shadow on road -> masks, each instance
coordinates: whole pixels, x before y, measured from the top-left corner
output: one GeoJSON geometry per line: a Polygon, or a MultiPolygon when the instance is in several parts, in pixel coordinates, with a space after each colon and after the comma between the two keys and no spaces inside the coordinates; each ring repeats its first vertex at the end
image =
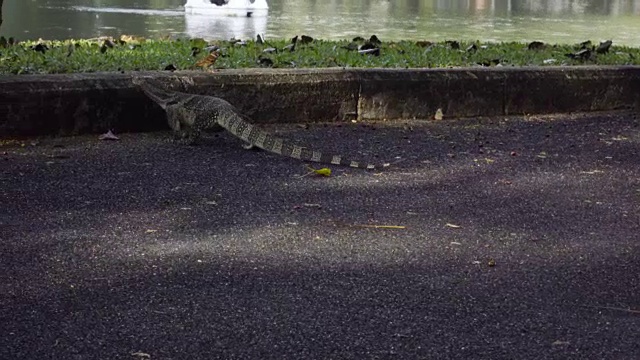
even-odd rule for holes
{"type": "Polygon", "coordinates": [[[640,187],[640,129],[637,120],[623,114],[586,116],[492,119],[339,126],[275,127],[271,129],[303,143],[395,163],[380,173],[336,168],[331,178],[298,177],[307,172],[298,162],[264,153],[242,151],[235,140],[221,134],[194,148],[165,142],[166,134],[124,134],[119,142],[99,142],[93,137],[33,140],[2,146],[0,271],[6,276],[0,287],[1,358],[134,358],[131,353],[147,353],[152,359],[211,358],[577,358],[635,359],[640,355],[639,279],[640,187]],[[405,228],[375,228],[371,225],[401,226],[405,228]]]}

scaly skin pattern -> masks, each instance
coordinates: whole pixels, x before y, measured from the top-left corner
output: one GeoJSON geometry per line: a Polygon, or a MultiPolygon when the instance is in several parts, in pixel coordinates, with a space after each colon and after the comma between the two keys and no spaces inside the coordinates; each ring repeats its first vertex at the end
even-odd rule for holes
{"type": "Polygon", "coordinates": [[[134,84],[139,85],[146,94],[166,111],[169,125],[174,130],[195,141],[203,131],[216,131],[223,128],[233,135],[249,144],[270,152],[300,160],[368,169],[382,167],[348,159],[340,155],[330,155],[314,150],[292,144],[280,138],[276,137],[246,121],[235,107],[223,99],[211,96],[199,95],[167,90],[159,84],[151,84],[148,80],[134,79],[134,84]]]}

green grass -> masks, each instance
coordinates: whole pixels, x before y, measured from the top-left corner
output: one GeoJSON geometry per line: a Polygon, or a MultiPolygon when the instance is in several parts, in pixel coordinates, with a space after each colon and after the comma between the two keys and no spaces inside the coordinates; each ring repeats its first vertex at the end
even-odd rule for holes
{"type": "Polygon", "coordinates": [[[117,71],[165,70],[169,65],[179,70],[202,69],[194,64],[208,55],[203,48],[211,44],[219,45],[221,55],[211,68],[218,69],[234,69],[266,66],[276,68],[323,68],[327,67],[390,68],[440,68],[478,66],[533,66],[556,65],[640,65],[640,49],[613,45],[607,54],[594,54],[586,60],[571,59],[565,54],[574,53],[580,49],[580,45],[547,45],[542,50],[529,50],[525,43],[486,43],[476,42],[477,51],[465,50],[474,43],[461,42],[458,50],[445,43],[434,43],[428,46],[421,46],[412,41],[384,42],[380,46],[380,56],[366,55],[345,48],[351,41],[328,41],[316,40],[308,44],[298,43],[294,52],[282,50],[291,40],[275,40],[265,44],[259,44],[254,41],[235,43],[227,41],[215,41],[208,43],[201,39],[179,40],[157,40],[129,39],[125,41],[114,40],[107,46],[104,39],[93,40],[80,40],[25,42],[9,45],[0,41],[0,74],[37,74],[117,71]],[[259,64],[259,58],[269,58],[270,65],[259,64]],[[268,47],[279,49],[276,53],[262,53],[268,47]],[[37,44],[46,45],[44,52],[33,49],[37,44]]]}

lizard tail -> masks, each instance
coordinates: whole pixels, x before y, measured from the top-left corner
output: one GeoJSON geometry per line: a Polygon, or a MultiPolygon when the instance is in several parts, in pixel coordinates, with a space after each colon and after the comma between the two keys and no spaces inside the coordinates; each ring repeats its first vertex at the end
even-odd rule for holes
{"type": "Polygon", "coordinates": [[[378,169],[387,166],[386,164],[377,165],[349,159],[341,155],[332,155],[304,147],[294,145],[281,138],[276,137],[246,121],[237,115],[219,118],[219,124],[235,136],[250,144],[266,151],[304,161],[308,161],[329,164],[338,165],[371,170],[378,169]]]}

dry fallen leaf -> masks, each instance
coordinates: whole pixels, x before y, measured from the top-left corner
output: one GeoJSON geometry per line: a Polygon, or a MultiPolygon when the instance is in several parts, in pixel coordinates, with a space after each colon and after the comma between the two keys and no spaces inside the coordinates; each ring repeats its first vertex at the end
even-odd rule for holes
{"type": "Polygon", "coordinates": [[[441,108],[438,108],[434,116],[434,119],[437,120],[442,120],[443,118],[443,112],[441,108]]]}
{"type": "Polygon", "coordinates": [[[316,174],[324,176],[328,176],[327,177],[331,175],[331,170],[328,168],[314,169],[310,167],[308,167],[310,170],[316,174]]]}
{"type": "Polygon", "coordinates": [[[450,223],[446,223],[445,225],[446,227],[455,228],[461,228],[461,226],[450,223]]]}
{"type": "Polygon", "coordinates": [[[140,358],[151,359],[151,355],[143,352],[138,351],[138,352],[131,353],[132,356],[135,356],[140,358]]]}
{"type": "Polygon", "coordinates": [[[152,229],[148,229],[144,232],[147,233],[154,233],[158,231],[159,230],[152,229]]]}
{"type": "Polygon", "coordinates": [[[102,140],[119,140],[119,138],[113,134],[111,130],[110,129],[107,133],[100,135],[99,139],[102,140]]]}
{"type": "Polygon", "coordinates": [[[310,172],[300,176],[301,178],[313,174],[319,175],[327,177],[331,176],[331,170],[328,168],[315,169],[309,166],[306,167],[310,170],[310,172]]]}
{"type": "Polygon", "coordinates": [[[129,35],[124,34],[120,36],[120,41],[124,42],[125,43],[142,43],[146,41],[147,40],[143,37],[139,36],[129,35]]]}

